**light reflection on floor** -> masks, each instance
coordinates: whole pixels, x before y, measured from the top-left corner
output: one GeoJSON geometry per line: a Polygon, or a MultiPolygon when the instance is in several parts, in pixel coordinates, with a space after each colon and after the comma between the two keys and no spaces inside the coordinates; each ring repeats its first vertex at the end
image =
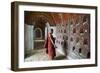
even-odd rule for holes
{"type": "MultiPolygon", "coordinates": [[[[25,60],[26,62],[31,61],[45,61],[49,60],[48,55],[46,53],[45,49],[38,49],[40,50],[35,50],[35,51],[32,56],[26,58],[25,60]]],[[[57,52],[56,51],[56,56],[54,60],[59,60],[63,59],[63,60],[67,58],[63,55],[57,52]]]]}

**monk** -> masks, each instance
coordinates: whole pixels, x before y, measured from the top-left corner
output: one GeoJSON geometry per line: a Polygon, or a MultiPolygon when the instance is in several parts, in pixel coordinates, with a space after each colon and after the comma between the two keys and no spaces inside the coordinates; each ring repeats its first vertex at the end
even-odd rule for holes
{"type": "Polygon", "coordinates": [[[46,43],[45,42],[46,53],[47,53],[50,60],[53,60],[56,55],[56,53],[55,48],[56,48],[55,44],[55,40],[52,34],[53,34],[53,30],[52,28],[49,34],[48,32],[46,43]]]}

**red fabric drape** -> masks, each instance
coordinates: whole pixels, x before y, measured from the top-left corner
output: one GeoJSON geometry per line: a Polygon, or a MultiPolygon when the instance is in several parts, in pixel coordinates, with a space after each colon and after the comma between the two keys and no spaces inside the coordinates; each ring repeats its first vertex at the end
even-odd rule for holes
{"type": "Polygon", "coordinates": [[[50,57],[54,58],[54,56],[56,56],[55,48],[50,39],[50,36],[54,43],[55,41],[51,33],[49,33],[47,37],[46,43],[45,44],[46,52],[50,57]]]}

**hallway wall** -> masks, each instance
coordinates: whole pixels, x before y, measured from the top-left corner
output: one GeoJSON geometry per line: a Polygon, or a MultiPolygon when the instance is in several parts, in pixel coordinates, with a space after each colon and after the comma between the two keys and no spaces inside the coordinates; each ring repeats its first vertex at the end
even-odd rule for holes
{"type": "Polygon", "coordinates": [[[57,31],[56,33],[57,37],[56,44],[58,48],[57,49],[60,53],[65,54],[67,56],[71,54],[71,53],[75,53],[77,56],[81,56],[78,58],[90,58],[90,27],[89,29],[90,25],[90,20],[89,22],[90,18],[90,15],[86,14],[87,15],[83,14],[79,14],[75,15],[79,18],[77,18],[72,15],[69,20],[67,20],[66,24],[57,24],[57,31]]]}
{"type": "Polygon", "coordinates": [[[30,54],[31,54],[31,52],[34,47],[34,43],[33,40],[34,42],[33,37],[34,33],[33,35],[33,28],[35,28],[31,25],[25,24],[25,29],[24,33],[25,37],[24,36],[25,42],[24,44],[25,48],[25,57],[30,54]]]}

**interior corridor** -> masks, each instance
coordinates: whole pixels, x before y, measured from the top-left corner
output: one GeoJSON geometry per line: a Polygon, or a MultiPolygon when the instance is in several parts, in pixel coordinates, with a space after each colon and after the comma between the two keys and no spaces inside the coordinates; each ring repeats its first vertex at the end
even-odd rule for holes
{"type": "Polygon", "coordinates": [[[24,30],[25,29],[24,33],[25,37],[24,45],[25,49],[24,54],[24,59],[26,62],[35,61],[45,61],[49,60],[48,55],[47,53],[46,55],[46,49],[44,47],[44,43],[47,37],[47,35],[51,28],[54,31],[52,35],[55,39],[55,43],[53,43],[57,46],[56,51],[56,58],[55,56],[54,60],[59,60],[80,59],[85,59],[90,58],[90,53],[91,55],[90,48],[90,15],[88,14],[69,13],[64,13],[48,12],[38,12],[26,11],[24,12],[25,22],[24,20],[25,26],[24,30]],[[67,51],[67,55],[65,55],[66,53],[67,51]]]}

